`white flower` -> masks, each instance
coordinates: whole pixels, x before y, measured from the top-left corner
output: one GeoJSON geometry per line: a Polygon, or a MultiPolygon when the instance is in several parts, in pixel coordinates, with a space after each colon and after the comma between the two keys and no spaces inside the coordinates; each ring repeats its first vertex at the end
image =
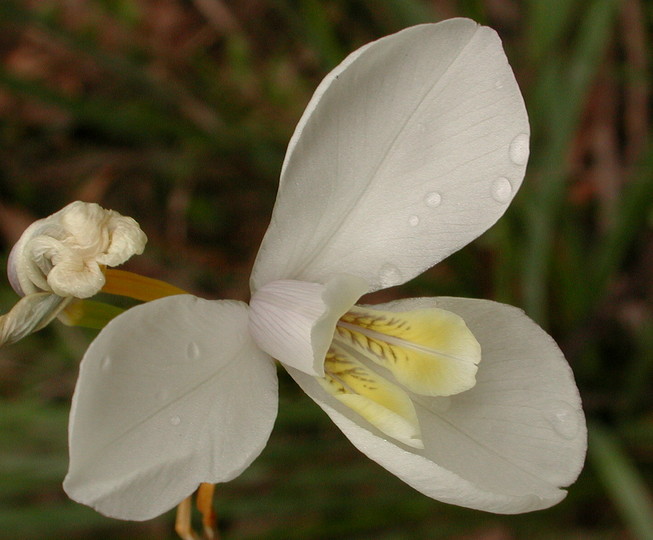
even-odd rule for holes
{"type": "Polygon", "coordinates": [[[528,153],[529,126],[522,98],[496,33],[471,21],[456,18],[439,24],[416,26],[370,44],[352,54],[322,81],[290,141],[273,216],[252,272],[252,302],[211,301],[185,295],[162,299],[131,309],[111,322],[91,345],[82,362],[70,422],[70,468],[63,487],[72,498],[113,517],[142,520],[161,514],[192,493],[201,482],[225,482],[239,475],[264,448],[277,413],[276,358],[360,450],[419,491],[441,501],[494,512],[515,513],[548,507],[561,500],[581,469],[586,449],[585,423],[571,370],[553,340],[517,308],[482,300],[422,297],[371,307],[355,306],[362,294],[406,282],[480,235],[502,215],[523,179],[528,153]]]}
{"type": "Polygon", "coordinates": [[[35,222],[26,229],[11,251],[8,262],[8,278],[13,288],[22,298],[10,312],[0,318],[0,345],[14,342],[46,325],[70,304],[71,300],[88,298],[98,293],[105,284],[105,268],[120,265],[132,256],[143,252],[147,238],[135,221],[112,210],[106,210],[96,204],[76,201],[54,214],[35,222]]]}

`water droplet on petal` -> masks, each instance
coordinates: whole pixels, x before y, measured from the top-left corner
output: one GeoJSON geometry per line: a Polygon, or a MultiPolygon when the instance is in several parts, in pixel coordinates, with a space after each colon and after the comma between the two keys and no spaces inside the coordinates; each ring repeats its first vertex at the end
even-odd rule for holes
{"type": "Polygon", "coordinates": [[[409,218],[408,222],[411,227],[415,227],[418,225],[419,225],[420,220],[418,216],[416,215],[411,215],[409,218]]]}
{"type": "Polygon", "coordinates": [[[513,191],[512,186],[510,182],[507,178],[503,177],[499,177],[492,183],[491,190],[491,195],[494,200],[500,203],[504,203],[508,202],[511,198],[513,191]]]}
{"type": "Polygon", "coordinates": [[[441,205],[442,199],[442,195],[438,192],[431,192],[426,195],[424,200],[426,205],[432,208],[436,208],[441,205]]]}
{"type": "Polygon", "coordinates": [[[496,89],[500,89],[503,88],[503,82],[500,80],[496,80],[498,81],[495,81],[494,85],[496,89]]]}
{"type": "Polygon", "coordinates": [[[516,136],[511,143],[509,149],[509,156],[512,162],[518,165],[524,165],[528,161],[529,153],[529,137],[525,132],[516,136]]]}
{"type": "Polygon", "coordinates": [[[107,371],[111,368],[112,360],[110,356],[106,356],[101,360],[100,364],[101,370],[106,372],[107,371]]]}
{"type": "Polygon", "coordinates": [[[580,426],[580,417],[578,411],[570,405],[564,402],[557,402],[552,406],[552,410],[547,415],[547,419],[557,433],[565,439],[572,439],[578,434],[580,426]]]}
{"type": "Polygon", "coordinates": [[[181,422],[181,420],[179,416],[174,416],[170,418],[170,424],[174,426],[178,426],[181,422]]]}
{"type": "Polygon", "coordinates": [[[200,355],[200,351],[198,346],[195,342],[190,342],[188,345],[186,350],[187,358],[191,360],[196,360],[198,359],[200,355]]]}
{"type": "Polygon", "coordinates": [[[387,265],[382,266],[379,273],[379,278],[381,285],[385,288],[397,285],[402,281],[401,271],[394,265],[390,264],[385,264],[387,265]]]}

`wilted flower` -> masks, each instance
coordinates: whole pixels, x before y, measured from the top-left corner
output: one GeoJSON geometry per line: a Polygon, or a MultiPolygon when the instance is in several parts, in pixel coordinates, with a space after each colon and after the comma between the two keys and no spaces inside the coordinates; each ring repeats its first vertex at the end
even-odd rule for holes
{"type": "Polygon", "coordinates": [[[583,465],[586,443],[585,423],[571,370],[553,340],[518,309],[488,301],[451,298],[416,298],[371,307],[355,305],[363,294],[407,282],[481,234],[502,215],[522,181],[528,156],[529,125],[521,95],[496,33],[469,20],[459,19],[414,27],[362,47],[331,72],[319,86],[291,140],[283,167],[275,209],[252,273],[252,302],[212,301],[184,295],[157,300],[132,309],[112,321],[93,342],[83,360],[73,402],[70,427],[70,468],[63,487],[72,498],[113,517],[142,520],[157,516],[190,495],[201,482],[225,482],[239,475],[264,448],[277,413],[276,359],[361,451],[422,493],[442,501],[493,512],[514,513],[549,507],[562,499],[583,465]]]}
{"type": "Polygon", "coordinates": [[[8,262],[8,278],[13,288],[22,298],[10,312],[0,318],[0,345],[12,343],[45,326],[69,307],[74,300],[92,297],[100,291],[106,282],[105,274],[106,268],[120,265],[132,256],[143,252],[147,239],[137,222],[112,210],[106,210],[96,204],[77,201],[68,205],[57,213],[35,222],[26,229],[11,251],[8,262]]]}

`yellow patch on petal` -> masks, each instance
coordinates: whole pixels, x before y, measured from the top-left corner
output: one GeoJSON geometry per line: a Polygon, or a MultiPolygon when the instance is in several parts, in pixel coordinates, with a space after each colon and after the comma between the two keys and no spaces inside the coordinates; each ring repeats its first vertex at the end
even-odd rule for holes
{"type": "Polygon", "coordinates": [[[384,433],[411,447],[423,448],[418,420],[413,404],[406,392],[373,371],[344,350],[332,345],[327,354],[325,361],[325,378],[316,378],[326,391],[384,433]]]}
{"type": "Polygon", "coordinates": [[[340,319],[336,328],[335,341],[345,344],[392,373],[398,382],[414,393],[429,396],[446,396],[460,393],[473,387],[478,364],[481,358],[481,347],[460,316],[438,308],[421,309],[405,312],[380,311],[358,306],[354,307],[340,319]]]}

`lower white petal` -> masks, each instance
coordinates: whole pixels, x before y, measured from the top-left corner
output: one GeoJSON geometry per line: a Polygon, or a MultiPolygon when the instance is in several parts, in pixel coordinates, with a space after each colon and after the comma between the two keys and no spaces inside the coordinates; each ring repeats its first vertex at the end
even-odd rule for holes
{"type": "Polygon", "coordinates": [[[570,368],[554,341],[518,309],[489,301],[451,298],[405,300],[384,305],[380,309],[402,311],[436,306],[460,315],[481,345],[482,357],[477,374],[477,384],[471,389],[454,396],[430,398],[414,397],[425,449],[417,450],[390,440],[326,393],[314,379],[291,369],[290,374],[325,411],[345,434],[359,449],[420,492],[438,500],[467,507],[500,513],[517,513],[546,508],[560,501],[567,494],[561,488],[573,483],[582,468],[586,450],[586,430],[579,397],[570,368]]]}
{"type": "Polygon", "coordinates": [[[258,455],[265,446],[277,414],[277,384],[275,367],[271,359],[252,342],[247,330],[248,308],[241,302],[209,301],[186,295],[158,300],[129,310],[109,323],[92,344],[83,359],[72,405],[69,433],[70,447],[70,468],[64,483],[65,491],[75,500],[93,507],[105,515],[125,519],[142,520],[152,518],[171,508],[193,492],[201,482],[214,483],[228,481],[239,475],[258,455]]]}

